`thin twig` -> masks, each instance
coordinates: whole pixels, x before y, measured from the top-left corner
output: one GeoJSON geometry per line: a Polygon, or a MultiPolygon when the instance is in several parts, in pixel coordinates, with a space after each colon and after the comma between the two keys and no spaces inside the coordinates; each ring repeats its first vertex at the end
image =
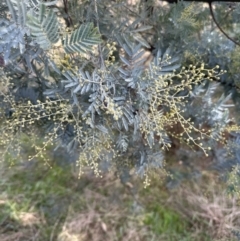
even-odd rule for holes
{"type": "MultiPolygon", "coordinates": [[[[101,46],[102,45],[98,44],[98,50],[100,55],[101,63],[101,69],[106,69],[105,63],[103,57],[101,46]]],[[[94,0],[94,4],[96,16],[97,26],[99,32],[101,35],[99,24],[99,18],[97,4],[97,0],[94,0]]]]}
{"type": "Polygon", "coordinates": [[[66,12],[67,18],[66,17],[67,21],[67,27],[70,27],[71,24],[73,27],[73,22],[69,14],[68,13],[68,0],[63,0],[64,8],[65,14],[66,12]]]}
{"type": "MultiPolygon", "coordinates": [[[[224,22],[226,19],[229,15],[234,9],[235,8],[231,8],[226,14],[223,18],[224,22]]],[[[212,31],[216,29],[215,28],[211,31],[212,32],[214,32],[212,31]]],[[[222,24],[222,21],[221,22],[222,24]]],[[[217,26],[216,25],[216,27],[217,27],[217,26]]]]}
{"type": "Polygon", "coordinates": [[[214,22],[217,26],[218,28],[221,32],[223,34],[231,41],[237,45],[240,46],[240,43],[239,43],[232,38],[223,30],[219,24],[216,19],[213,11],[212,4],[211,2],[207,3],[209,4],[209,7],[212,18],[214,22]]]}

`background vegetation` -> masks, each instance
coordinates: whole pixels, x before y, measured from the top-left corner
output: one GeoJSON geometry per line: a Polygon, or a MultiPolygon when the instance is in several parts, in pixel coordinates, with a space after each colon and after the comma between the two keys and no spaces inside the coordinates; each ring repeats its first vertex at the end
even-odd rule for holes
{"type": "Polygon", "coordinates": [[[202,240],[207,241],[228,240],[237,241],[239,226],[240,209],[236,195],[229,195],[226,191],[228,186],[220,180],[218,175],[211,172],[206,172],[197,180],[184,181],[177,188],[167,189],[165,181],[158,178],[154,178],[150,187],[144,188],[141,180],[133,178],[131,182],[121,183],[119,179],[111,173],[107,174],[102,178],[98,178],[89,171],[79,180],[77,171],[73,167],[53,164],[58,158],[51,159],[53,166],[51,170],[38,161],[31,163],[22,162],[18,165],[11,168],[6,164],[1,164],[0,229],[0,238],[5,241],[18,240],[64,240],[68,241],[77,240],[110,240],[164,240],[185,240],[202,240]]]}

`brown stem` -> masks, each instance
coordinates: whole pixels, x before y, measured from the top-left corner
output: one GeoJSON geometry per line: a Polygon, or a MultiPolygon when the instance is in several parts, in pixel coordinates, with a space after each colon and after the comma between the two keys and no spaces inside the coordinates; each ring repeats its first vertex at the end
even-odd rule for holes
{"type": "Polygon", "coordinates": [[[66,21],[67,19],[67,27],[70,27],[71,24],[73,27],[73,22],[69,14],[68,13],[68,0],[63,0],[64,8],[64,10],[67,16],[66,21]]]}
{"type": "Polygon", "coordinates": [[[240,43],[239,43],[229,36],[221,27],[217,21],[214,14],[212,6],[212,2],[209,2],[209,7],[212,18],[214,22],[218,28],[221,32],[223,34],[230,40],[237,45],[240,46],[240,43]]]}

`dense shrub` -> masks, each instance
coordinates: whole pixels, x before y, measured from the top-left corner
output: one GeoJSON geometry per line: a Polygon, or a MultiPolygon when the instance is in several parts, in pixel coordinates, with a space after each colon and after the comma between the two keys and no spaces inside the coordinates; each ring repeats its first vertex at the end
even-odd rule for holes
{"type": "MultiPolygon", "coordinates": [[[[158,1],[127,1],[89,0],[55,1],[8,0],[0,2],[0,7],[1,99],[1,135],[0,142],[3,157],[10,153],[16,156],[21,155],[22,139],[23,134],[44,139],[43,143],[39,143],[38,138],[32,138],[32,154],[27,159],[43,158],[49,165],[45,152],[52,144],[55,152],[63,146],[68,154],[73,156],[79,169],[79,177],[83,172],[85,166],[90,166],[96,175],[101,176],[104,170],[115,169],[122,179],[126,180],[131,169],[143,178],[146,186],[150,183],[151,173],[165,167],[165,154],[175,145],[181,145],[185,148],[191,148],[195,151],[201,151],[205,156],[218,154],[219,146],[230,153],[229,149],[236,148],[238,139],[230,133],[238,131],[239,116],[233,111],[239,109],[239,47],[231,40],[239,37],[239,16],[240,5],[236,3],[229,6],[225,3],[214,5],[214,20],[222,24],[222,28],[231,30],[231,38],[227,36],[214,25],[208,7],[201,3],[181,2],[174,4],[158,1]]],[[[227,162],[227,155],[222,161],[228,170],[238,162],[234,151],[232,162],[227,162]]],[[[221,169],[223,165],[213,164],[221,169]]]]}

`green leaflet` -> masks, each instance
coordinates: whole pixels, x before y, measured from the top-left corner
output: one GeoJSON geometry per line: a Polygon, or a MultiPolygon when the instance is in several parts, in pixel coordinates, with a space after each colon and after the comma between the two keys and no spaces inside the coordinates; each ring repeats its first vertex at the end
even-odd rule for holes
{"type": "Polygon", "coordinates": [[[27,24],[30,29],[31,33],[35,38],[36,42],[45,50],[49,49],[53,43],[57,43],[59,39],[59,35],[58,31],[59,27],[58,23],[57,18],[54,12],[51,10],[48,12],[46,12],[46,6],[42,4],[41,3],[40,8],[39,16],[37,17],[31,14],[28,15],[28,17],[27,24]]]}
{"type": "Polygon", "coordinates": [[[100,35],[97,31],[97,28],[94,28],[93,23],[85,23],[87,24],[82,24],[77,30],[73,31],[71,35],[70,36],[66,35],[66,37],[64,41],[64,49],[66,53],[75,53],[73,52],[85,53],[91,50],[92,46],[101,43],[101,40],[100,35]]]}

